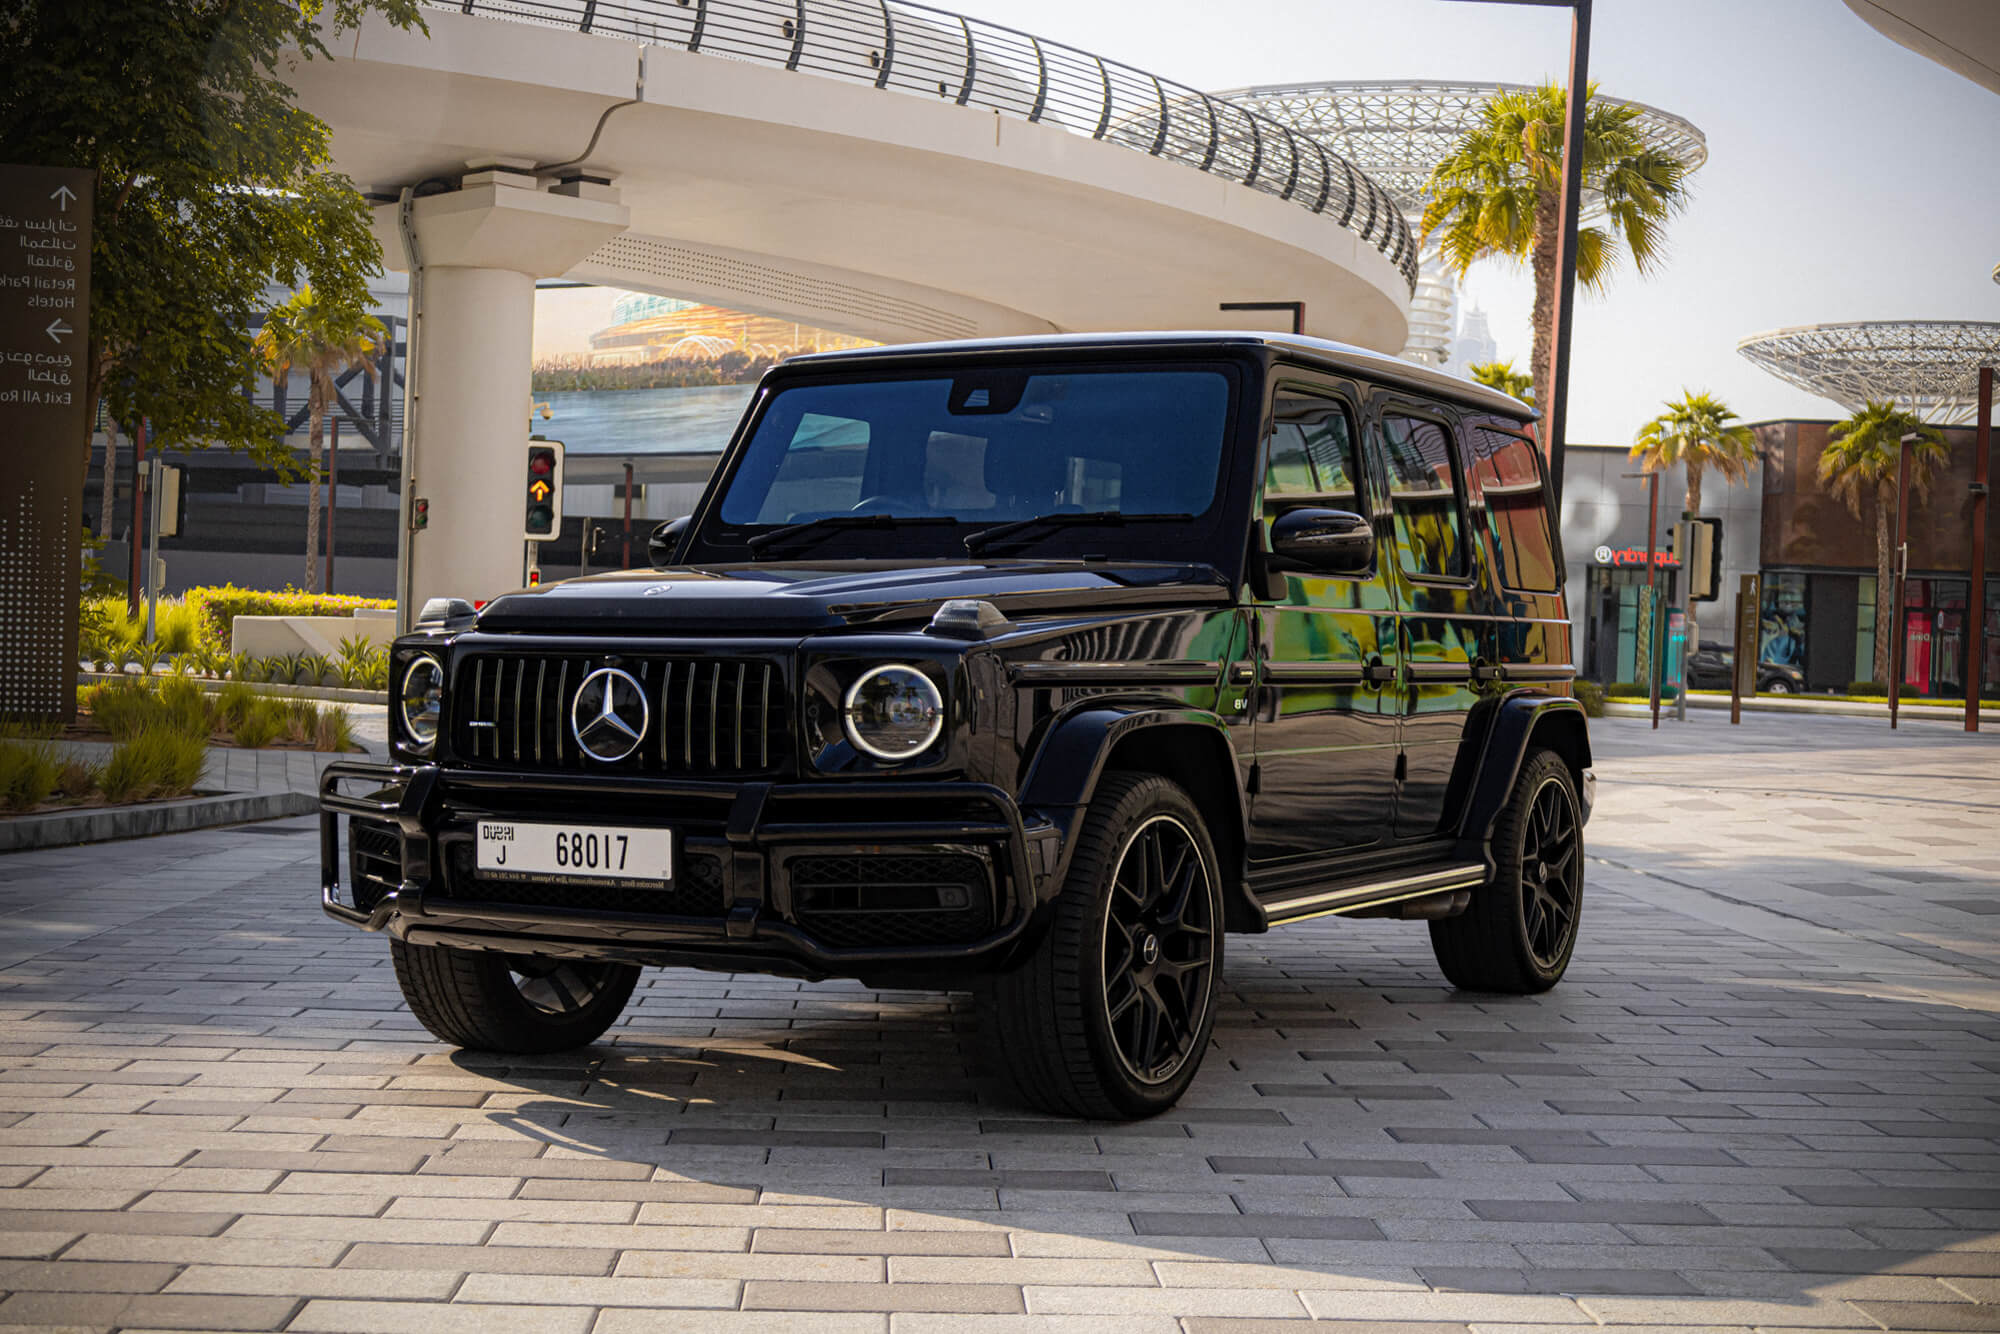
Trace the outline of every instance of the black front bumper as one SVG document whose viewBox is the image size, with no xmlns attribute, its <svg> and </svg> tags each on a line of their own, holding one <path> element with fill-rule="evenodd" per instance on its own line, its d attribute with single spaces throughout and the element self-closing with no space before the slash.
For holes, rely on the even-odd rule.
<svg viewBox="0 0 2000 1334">
<path fill-rule="evenodd" d="M 1029 927 L 1057 864 L 1057 826 L 1022 814 L 1007 792 L 971 783 L 728 783 L 456 770 L 339 762 L 321 778 L 322 906 L 335 919 L 410 942 L 534 954 L 822 976 L 960 973 L 1001 964 Z M 479 819 L 563 819 L 670 827 L 676 831 L 676 882 L 660 894 L 594 891 L 586 886 L 497 886 L 475 873 L 472 849 Z M 883 866 L 925 858 L 984 867 L 984 917 L 957 916 L 948 930 L 936 913 L 818 908 L 806 871 L 828 865 Z M 369 872 L 342 884 L 341 821 L 347 815 L 350 852 L 365 841 Z"/>
</svg>

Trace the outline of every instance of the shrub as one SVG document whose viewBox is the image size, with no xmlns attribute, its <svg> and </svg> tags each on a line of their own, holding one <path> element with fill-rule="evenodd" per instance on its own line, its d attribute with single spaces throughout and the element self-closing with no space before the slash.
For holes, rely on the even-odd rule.
<svg viewBox="0 0 2000 1334">
<path fill-rule="evenodd" d="M 267 680 L 290 684 L 296 684 L 309 656 L 306 652 L 300 651 L 265 660 L 268 665 L 274 663 L 278 666 L 275 674 L 267 676 Z"/>
<path fill-rule="evenodd" d="M 159 704 L 161 721 L 177 730 L 204 737 L 212 730 L 211 712 L 206 696 L 197 683 L 189 677 L 177 676 L 161 680 L 155 693 Z"/>
<path fill-rule="evenodd" d="M 59 788 L 65 765 L 54 744 L 46 740 L 0 739 L 0 809 L 18 811 L 30 809 L 43 803 Z"/>
<path fill-rule="evenodd" d="M 313 687 L 323 686 L 328 676 L 334 672 L 333 663 L 323 655 L 315 654 L 304 654 L 301 659 L 301 669 L 305 678 L 303 684 Z"/>
<path fill-rule="evenodd" d="M 165 652 L 164 647 L 157 639 L 151 643 L 140 643 L 129 652 L 129 660 L 135 662 L 143 675 L 151 676 Z"/>
<path fill-rule="evenodd" d="M 227 655 L 222 661 L 221 675 L 231 680 L 240 682 L 248 680 L 255 661 L 249 654 L 240 652 Z"/>
<path fill-rule="evenodd" d="M 1635 698 L 1650 698 L 1650 689 L 1645 683 L 1633 682 L 1614 682 L 1603 687 L 1606 697 L 1614 699 Z"/>
<path fill-rule="evenodd" d="M 214 714 L 218 727 L 233 734 L 246 716 L 256 708 L 259 697 L 242 681 L 230 681 L 219 690 L 214 700 Z"/>
<path fill-rule="evenodd" d="M 278 701 L 284 738 L 293 743 L 310 745 L 317 734 L 319 723 L 319 707 L 309 699 L 290 698 Z"/>
<path fill-rule="evenodd" d="M 183 600 L 168 600 L 162 599 L 155 611 L 154 620 L 156 641 L 164 646 L 168 654 L 192 653 L 205 639 L 202 622 L 198 611 Z"/>
<path fill-rule="evenodd" d="M 230 643 L 233 619 L 237 615 L 306 615 L 335 616 L 350 615 L 358 608 L 391 608 L 393 601 L 329 594 L 311 594 L 292 588 L 279 592 L 245 589 L 227 585 L 219 587 L 198 587 L 187 590 L 184 601 L 197 611 L 207 632 L 219 644 Z"/>
<path fill-rule="evenodd" d="M 269 697 L 253 696 L 249 707 L 231 729 L 233 739 L 239 747 L 260 748 L 268 745 L 276 738 L 283 721 L 278 706 L 280 702 Z"/>
<path fill-rule="evenodd" d="M 206 752 L 205 739 L 172 728 L 152 726 L 114 747 L 98 778 L 99 788 L 109 800 L 116 802 L 169 798 L 190 793 L 201 774 Z"/>
<path fill-rule="evenodd" d="M 336 705 L 329 705 L 319 711 L 316 731 L 313 741 L 313 748 L 318 751 L 346 752 L 355 748 L 351 723 L 347 710 Z"/>
<path fill-rule="evenodd" d="M 89 713 L 94 722 L 115 740 L 124 740 L 136 735 L 148 726 L 160 721 L 161 711 L 157 697 L 145 681 L 120 679 L 99 684 L 80 692 L 79 702 Z"/>
<path fill-rule="evenodd" d="M 1846 693 L 1853 696 L 1876 697 L 1887 697 L 1888 689 L 1886 683 L 1870 680 L 1868 681 L 1850 681 L 1846 688 Z"/>
<path fill-rule="evenodd" d="M 1599 682 L 1583 679 L 1576 679 L 1572 684 L 1573 693 L 1580 703 L 1588 717 L 1599 718 L 1605 716 L 1605 688 Z"/>
</svg>

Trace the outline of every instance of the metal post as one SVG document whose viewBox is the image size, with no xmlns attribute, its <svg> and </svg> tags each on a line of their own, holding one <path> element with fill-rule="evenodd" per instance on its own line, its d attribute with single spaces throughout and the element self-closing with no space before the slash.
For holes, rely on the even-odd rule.
<svg viewBox="0 0 2000 1334">
<path fill-rule="evenodd" d="M 624 496 L 622 568 L 630 570 L 631 566 L 632 522 L 632 508 L 634 477 L 633 464 L 628 460 L 624 466 L 625 483 Z"/>
<path fill-rule="evenodd" d="M 1646 586 L 1647 605 L 1653 621 L 1653 645 L 1649 645 L 1649 690 L 1653 730 L 1657 730 L 1660 719 L 1660 679 L 1662 666 L 1657 645 L 1663 641 L 1659 626 L 1661 620 L 1655 594 L 1656 552 L 1659 473 L 1646 473 L 1649 493 L 1649 513 L 1647 547 Z"/>
<path fill-rule="evenodd" d="M 1691 513 L 1684 511 L 1678 531 L 1677 548 L 1680 554 L 1682 577 L 1679 582 L 1679 603 L 1683 615 L 1684 635 L 1691 607 L 1693 528 Z M 1685 722 L 1687 715 L 1688 673 L 1687 666 L 1689 657 L 1699 646 L 1683 639 L 1683 649 L 1678 668 L 1676 721 Z"/>
<path fill-rule="evenodd" d="M 1980 367 L 1978 383 L 1971 510 L 1970 582 L 1967 687 L 1964 729 L 1969 732 L 1979 731 L 1979 704 L 1983 689 L 1985 614 L 1985 575 L 1987 563 L 1987 514 L 1994 374 L 1993 365 Z"/>
<path fill-rule="evenodd" d="M 133 480 L 129 534 L 128 613 L 136 619 L 140 609 L 142 544 L 145 508 L 145 460 L 148 431 L 147 419 L 140 417 L 134 437 Z"/>
<path fill-rule="evenodd" d="M 1894 616 L 1891 673 L 1888 685 L 1889 713 L 1892 730 L 1898 728 L 1900 690 L 1905 664 L 1907 620 L 1905 604 L 1905 589 L 1907 584 L 1910 444 L 1919 438 L 1914 433 L 1903 436 L 1899 443 L 1897 508 L 1893 611 Z"/>
<path fill-rule="evenodd" d="M 144 641 L 151 645 L 156 639 L 155 629 L 157 605 L 161 591 L 158 577 L 163 479 L 163 462 L 157 454 L 149 463 L 148 482 L 148 558 L 145 569 L 146 585 L 148 592 Z"/>
<path fill-rule="evenodd" d="M 1557 289 L 1554 296 L 1552 365 L 1549 403 L 1536 405 L 1544 412 L 1552 498 L 1559 517 L 1565 472 L 1566 423 L 1582 172 L 1582 153 L 1588 97 L 1588 64 L 1592 0 L 1572 0 L 1571 60 L 1566 105 L 1562 182 L 1563 208 L 1557 264 Z"/>
<path fill-rule="evenodd" d="M 337 504 L 339 431 L 339 417 L 337 413 L 332 416 L 331 442 L 328 455 L 329 467 L 327 483 L 325 522 L 326 541 L 324 591 L 329 594 L 334 592 L 335 545 L 335 519 Z"/>
</svg>

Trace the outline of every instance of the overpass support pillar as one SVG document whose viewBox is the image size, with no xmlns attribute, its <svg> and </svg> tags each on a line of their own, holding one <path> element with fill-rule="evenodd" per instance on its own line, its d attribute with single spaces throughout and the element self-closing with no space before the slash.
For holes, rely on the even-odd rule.
<svg viewBox="0 0 2000 1334">
<path fill-rule="evenodd" d="M 378 205 L 374 226 L 392 265 L 412 268 L 412 320 L 402 467 L 406 520 L 411 500 L 428 501 L 428 526 L 413 532 L 405 521 L 399 544 L 398 595 L 399 628 L 406 630 L 425 600 L 440 595 L 484 601 L 522 583 L 525 466 L 530 410 L 535 280 L 564 274 L 628 226 L 627 211 L 607 184 L 585 180 L 543 191 L 526 163 L 475 163 L 459 189 L 411 201 L 407 245 L 401 204 Z"/>
</svg>

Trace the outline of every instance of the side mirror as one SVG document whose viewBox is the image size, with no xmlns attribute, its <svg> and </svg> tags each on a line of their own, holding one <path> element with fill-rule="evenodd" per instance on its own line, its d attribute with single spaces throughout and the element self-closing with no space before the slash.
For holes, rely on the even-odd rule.
<svg viewBox="0 0 2000 1334">
<path fill-rule="evenodd" d="M 1317 508 L 1297 508 L 1279 515 L 1271 525 L 1272 554 L 1282 567 L 1332 575 L 1365 575 L 1373 565 L 1375 545 L 1373 530 L 1367 519 L 1351 512 Z"/>
<path fill-rule="evenodd" d="M 647 548 L 649 563 L 655 567 L 663 567 L 673 564 L 682 537 L 689 526 L 690 516 L 682 516 L 657 526 L 650 535 Z"/>
</svg>

